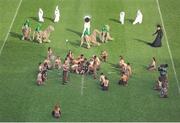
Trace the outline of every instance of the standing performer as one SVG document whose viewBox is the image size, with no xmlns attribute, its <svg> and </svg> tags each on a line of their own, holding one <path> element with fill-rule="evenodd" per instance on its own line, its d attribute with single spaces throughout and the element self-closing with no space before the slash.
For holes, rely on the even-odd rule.
<svg viewBox="0 0 180 123">
<path fill-rule="evenodd" d="M 141 24 L 142 23 L 143 15 L 141 11 L 140 12 L 140 8 L 137 12 L 136 18 L 135 19 L 133 23 L 133 25 L 137 24 L 137 23 Z"/>
<path fill-rule="evenodd" d="M 84 37 L 84 33 L 85 34 L 88 33 L 90 36 L 90 18 L 91 20 L 90 16 L 85 16 L 84 19 L 84 25 L 83 32 L 81 37 Z M 86 33 L 85 33 L 85 32 L 86 32 Z"/>
<path fill-rule="evenodd" d="M 60 14 L 60 12 L 58 6 L 56 6 L 56 8 L 54 12 L 54 22 L 59 22 Z"/>
<path fill-rule="evenodd" d="M 65 61 L 62 67 L 63 69 L 63 84 L 67 83 L 68 81 L 68 76 L 69 66 L 67 62 L 68 61 Z"/>
<path fill-rule="evenodd" d="M 119 21 L 122 23 L 120 24 L 124 24 L 125 12 L 123 10 L 121 13 L 120 11 L 120 16 Z"/>
<path fill-rule="evenodd" d="M 162 45 L 161 40 L 163 36 L 163 32 L 160 25 L 157 25 L 157 29 L 155 33 L 152 35 L 156 35 L 157 33 L 157 35 L 154 41 L 151 45 L 153 47 L 161 47 Z"/>
<path fill-rule="evenodd" d="M 38 13 L 39 22 L 44 22 L 43 13 L 43 11 L 40 7 Z"/>
</svg>

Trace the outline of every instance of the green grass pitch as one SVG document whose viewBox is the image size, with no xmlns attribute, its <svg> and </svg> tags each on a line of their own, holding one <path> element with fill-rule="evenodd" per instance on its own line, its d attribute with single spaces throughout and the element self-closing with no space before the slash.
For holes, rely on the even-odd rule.
<svg viewBox="0 0 180 123">
<path fill-rule="evenodd" d="M 0 55 L 0 121 L 91 121 L 180 121 L 180 94 L 178 86 L 178 82 L 175 77 L 174 71 L 168 49 L 167 41 L 164 34 L 163 41 L 163 47 L 155 49 L 146 45 L 143 41 L 151 42 L 156 38 L 151 35 L 155 30 L 156 24 L 162 24 L 157 4 L 157 0 L 23 0 L 20 6 L 16 17 L 14 17 L 16 11 L 20 0 L 0 0 L 0 48 L 2 48 Z M 97 73 L 104 72 L 110 80 L 110 89 L 106 92 L 102 91 L 98 84 L 98 80 L 94 80 L 92 76 L 84 76 L 84 82 L 81 75 L 70 74 L 70 82 L 66 85 L 61 84 L 62 71 L 55 70 L 48 72 L 48 79 L 45 85 L 40 87 L 36 85 L 36 74 L 39 62 L 44 60 L 49 46 L 53 48 L 54 53 L 64 58 L 69 47 L 77 57 L 81 53 L 88 57 L 94 54 L 99 55 L 102 50 L 107 50 L 109 54 L 109 58 L 107 63 L 102 63 L 101 70 Z M 159 0 L 160 7 L 174 63 L 177 78 L 180 78 L 180 59 L 179 54 L 180 40 L 180 22 L 179 24 L 180 17 L 179 0 Z M 83 17 L 88 14 L 92 16 L 91 29 L 99 29 L 105 24 L 111 25 L 111 34 L 116 40 L 90 49 L 79 47 L 80 41 L 80 34 L 83 28 Z M 30 18 L 31 26 L 34 29 L 37 23 L 37 13 L 39 6 L 44 10 L 45 22 L 42 27 L 43 29 L 52 24 L 56 28 L 50 37 L 53 42 L 46 44 L 39 44 L 20 40 L 21 34 L 21 28 L 25 19 Z M 158 64 L 165 63 L 169 64 L 168 74 L 169 84 L 169 98 L 163 99 L 159 98 L 159 93 L 152 89 L 155 81 L 159 74 L 158 72 L 148 72 L 145 68 L 149 63 L 153 56 L 155 56 Z M 119 72 L 114 66 L 118 63 L 120 54 L 124 56 L 126 61 L 131 63 L 134 75 L 130 78 L 128 87 L 122 87 L 117 84 L 119 77 Z M 131 20 L 135 18 L 137 9 L 141 9 L 144 16 L 143 24 L 139 25 L 132 25 Z M 59 119 L 54 119 L 51 115 L 51 111 L 56 103 L 60 103 L 62 111 L 62 117 Z M 61 13 L 61 18 L 59 23 L 53 23 L 51 20 L 56 5 L 59 5 Z M 126 11 L 126 18 L 124 26 L 117 22 L 119 18 L 119 11 Z M 14 22 L 10 31 L 9 29 L 13 19 L 14 18 Z M 65 41 L 67 39 L 70 41 L 67 47 Z M 8 36 L 6 41 L 6 35 Z"/>
</svg>

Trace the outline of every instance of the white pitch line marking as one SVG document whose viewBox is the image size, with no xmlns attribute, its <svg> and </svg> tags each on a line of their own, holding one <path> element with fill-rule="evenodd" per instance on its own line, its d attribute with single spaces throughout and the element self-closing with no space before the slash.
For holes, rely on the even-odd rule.
<svg viewBox="0 0 180 123">
<path fill-rule="evenodd" d="M 14 16 L 9 28 L 3 43 L 0 50 L 0 57 L 2 52 L 2 51 L 6 43 L 10 32 L 16 17 L 22 2 L 22 0 L 20 0 L 20 1 L 17 8 Z"/>
<path fill-rule="evenodd" d="M 164 29 L 165 38 L 168 49 L 169 54 L 170 56 L 171 62 L 173 69 L 174 73 L 174 77 L 175 77 L 178 88 L 179 93 L 180 95 L 180 89 L 179 82 L 176 71 L 173 58 L 172 55 L 171 48 L 170 50 L 169 43 L 167 35 L 165 28 L 163 19 L 160 7 L 159 2 L 160 1 L 156 0 L 157 5 L 160 17 L 163 29 Z"/>
</svg>

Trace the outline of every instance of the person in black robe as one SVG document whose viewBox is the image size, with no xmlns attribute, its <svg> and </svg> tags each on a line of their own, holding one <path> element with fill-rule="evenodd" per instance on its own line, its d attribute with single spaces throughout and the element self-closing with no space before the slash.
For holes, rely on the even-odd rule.
<svg viewBox="0 0 180 123">
<path fill-rule="evenodd" d="M 154 41 L 151 45 L 153 47 L 161 47 L 162 45 L 161 41 L 163 36 L 163 32 L 160 25 L 157 25 L 157 29 L 155 33 L 152 35 L 156 35 L 156 37 Z"/>
</svg>

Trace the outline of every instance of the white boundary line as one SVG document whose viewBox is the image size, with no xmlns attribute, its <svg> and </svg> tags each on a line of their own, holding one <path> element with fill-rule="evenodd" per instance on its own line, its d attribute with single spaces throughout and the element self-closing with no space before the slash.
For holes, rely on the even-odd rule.
<svg viewBox="0 0 180 123">
<path fill-rule="evenodd" d="M 178 89 L 179 95 L 180 93 L 180 87 L 179 82 L 176 71 L 173 58 L 172 55 L 171 48 L 170 50 L 169 43 L 167 35 L 165 28 L 163 19 L 160 7 L 159 2 L 160 1 L 156 0 L 157 5 L 160 17 L 163 29 L 164 29 L 165 38 L 168 49 L 168 50 L 170 57 L 173 69 L 174 73 L 174 77 L 175 77 Z"/>
<path fill-rule="evenodd" d="M 81 97 L 83 95 L 84 83 L 84 75 L 82 75 L 81 80 Z"/>
<path fill-rule="evenodd" d="M 10 26 L 7 33 L 3 43 L 0 50 L 0 57 L 2 52 L 2 51 L 6 43 L 10 32 L 16 17 L 19 9 L 21 5 L 22 1 L 23 0 L 20 0 L 20 1 L 17 8 L 14 16 Z"/>
</svg>

